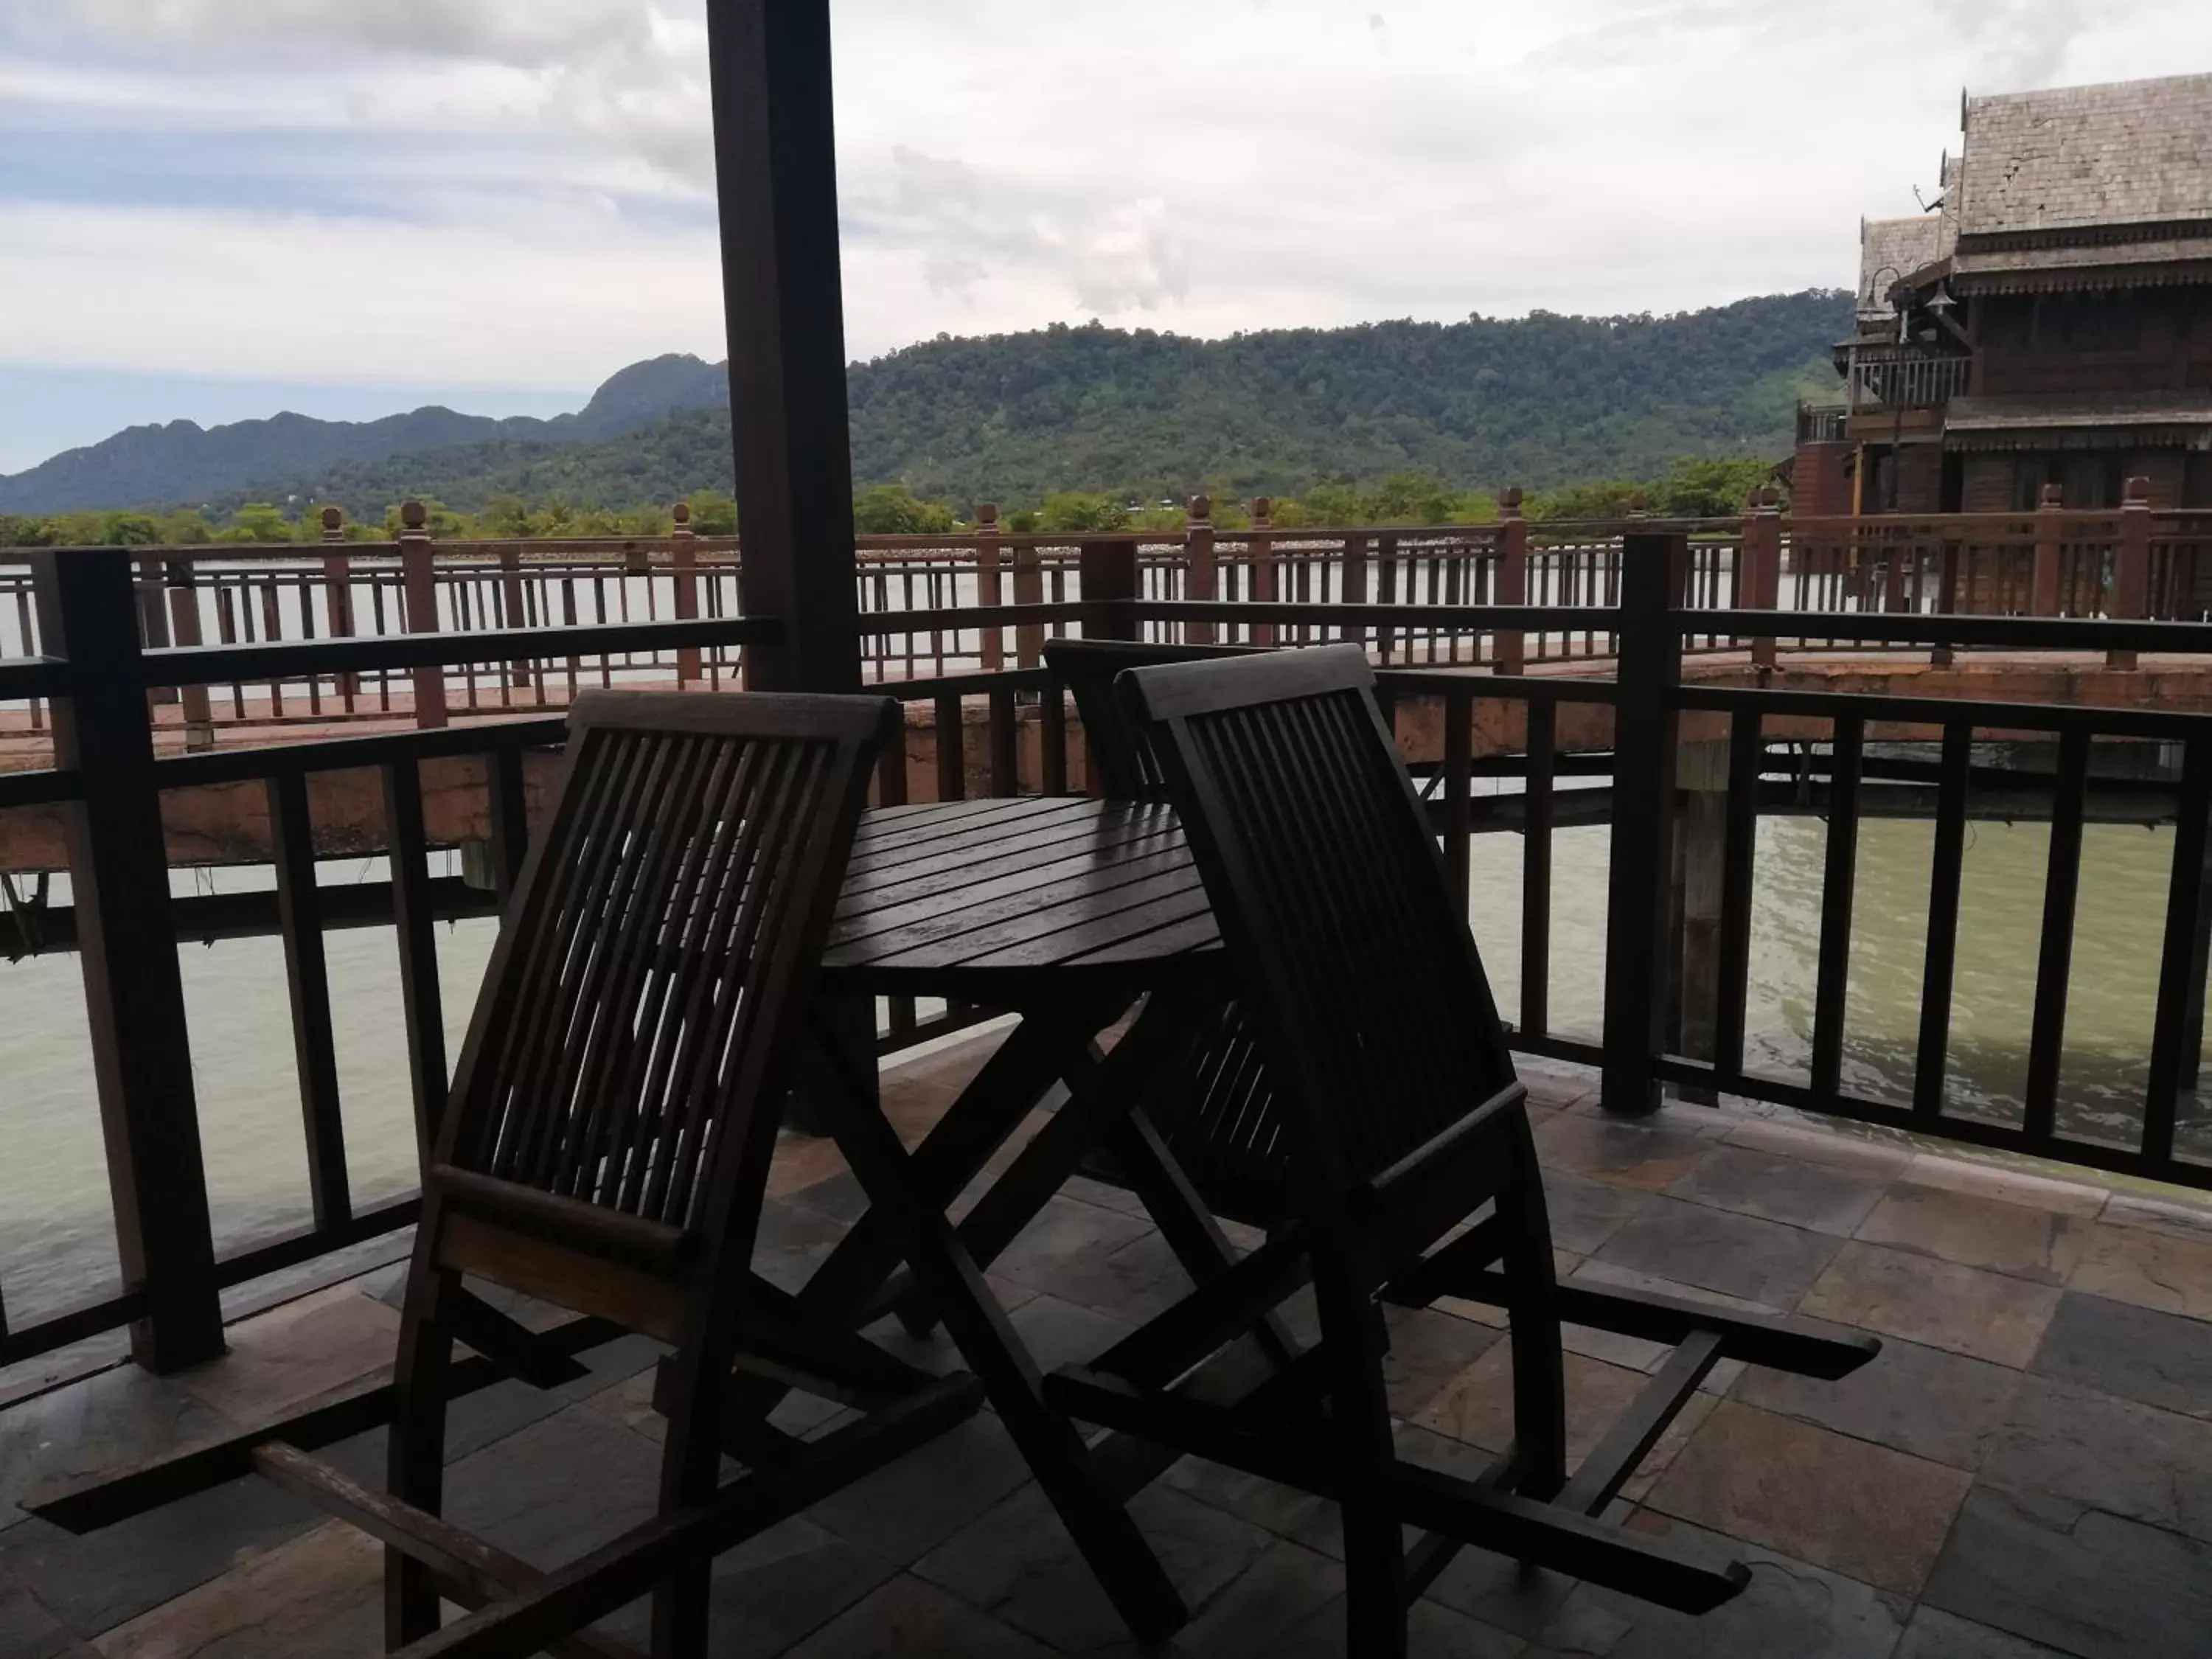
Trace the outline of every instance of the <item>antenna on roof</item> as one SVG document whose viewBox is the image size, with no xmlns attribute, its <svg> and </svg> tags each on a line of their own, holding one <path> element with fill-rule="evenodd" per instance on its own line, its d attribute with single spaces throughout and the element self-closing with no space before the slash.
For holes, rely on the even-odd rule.
<svg viewBox="0 0 2212 1659">
<path fill-rule="evenodd" d="M 1962 85 L 1960 98 L 1960 128 L 1962 132 L 1966 131 L 1970 99 L 1967 89 Z"/>
</svg>

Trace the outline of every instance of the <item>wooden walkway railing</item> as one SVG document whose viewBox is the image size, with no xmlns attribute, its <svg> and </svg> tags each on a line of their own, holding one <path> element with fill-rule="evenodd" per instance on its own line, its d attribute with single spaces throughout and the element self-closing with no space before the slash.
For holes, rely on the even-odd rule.
<svg viewBox="0 0 2212 1659">
<path fill-rule="evenodd" d="M 1069 574 L 1079 599 L 1000 606 L 988 622 L 1016 641 L 1066 628 L 1103 637 L 1237 640 L 1281 645 L 1352 637 L 1388 655 L 1381 684 L 1405 723 L 1416 704 L 1442 713 L 1431 810 L 1463 892 L 1478 823 L 1522 834 L 1522 975 L 1513 1041 L 1525 1051 L 1601 1063 L 1609 1108 L 1645 1110 L 1662 1085 L 1716 1091 L 2209 1188 L 2212 1170 L 2178 1128 L 2193 1087 L 2205 996 L 2207 810 L 2212 806 L 2212 714 L 1967 702 L 1682 684 L 1684 655 L 1717 641 L 1911 649 L 2212 653 L 2212 627 L 2199 623 L 1936 615 L 1901 609 L 1794 613 L 1757 604 L 1774 575 L 1754 532 L 1746 579 L 1699 597 L 1697 546 L 1680 532 L 1634 532 L 1618 550 L 1616 604 L 1412 604 L 1381 596 L 1194 599 L 1155 591 L 1126 538 L 1087 543 Z M 534 770 L 562 738 L 560 722 L 539 714 L 377 736 L 155 757 L 150 691 L 256 684 L 365 685 L 434 670 L 486 682 L 515 663 L 560 663 L 588 678 L 625 660 L 741 653 L 775 622 L 721 616 L 546 628 L 146 647 L 133 553 L 42 554 L 33 568 L 40 655 L 0 660 L 0 703 L 52 702 L 56 766 L 0 775 L 0 810 L 68 805 L 74 902 L 41 917 L 43 948 L 81 951 L 124 1280 L 120 1290 L 20 1325 L 0 1316 L 0 1364 L 130 1324 L 141 1359 L 161 1369 L 195 1362 L 220 1345 L 220 1291 L 408 1224 L 411 1200 L 356 1207 L 349 1192 L 323 938 L 331 928 L 393 924 L 410 1084 L 422 1099 L 441 1099 L 447 1073 L 433 923 L 494 912 L 522 856 Z M 2055 1111 L 2092 750 L 2101 742 L 2179 744 L 2176 848 L 2162 936 L 2155 1042 L 2137 1130 L 2127 1143 L 2063 1133 Z M 1944 1089 L 1971 743 L 1990 734 L 2041 734 L 2058 745 L 2025 1111 L 2008 1123 L 1954 1109 Z M 221 1254 L 213 1243 L 177 956 L 180 939 L 273 934 L 284 947 L 313 1223 Z M 1941 755 L 1917 1079 L 1909 1102 L 1853 1094 L 1840 1067 L 1865 746 L 1870 736 L 1931 742 Z M 1808 1081 L 1767 1076 L 1745 1062 L 1750 918 L 1767 733 L 1820 730 L 1827 833 Z M 1063 790 L 1081 781 L 1061 693 L 1042 668 L 1018 665 L 884 683 L 916 710 L 934 765 L 885 765 L 878 799 Z M 1560 1034 L 1548 1016 L 1553 835 L 1564 818 L 1586 822 L 1594 796 L 1561 782 L 1604 783 L 1612 836 L 1602 1041 Z M 276 853 L 274 891 L 172 897 L 160 810 L 165 792 L 246 781 L 265 789 Z M 1674 846 L 1692 793 L 1676 772 L 1677 732 L 1687 721 L 1725 734 L 1719 825 L 1685 854 L 1711 860 L 1722 899 L 1710 952 L 1686 951 Z M 335 888 L 316 883 L 311 786 L 325 775 L 365 769 L 380 778 L 392 866 L 386 882 Z M 1587 636 L 1616 655 L 1613 677 L 1449 672 L 1402 647 L 1413 633 L 1485 641 L 1486 662 L 1526 667 L 1536 641 Z M 459 765 L 480 798 L 488 869 L 475 884 L 436 867 L 423 782 Z M 885 1050 L 959 1027 L 988 1011 L 893 1004 L 881 1012 Z M 908 612 L 903 627 L 950 635 L 978 627 L 975 605 Z M 1520 778 L 1514 811 L 1474 799 L 1475 777 Z M 1703 1023 L 1680 1018 L 1686 1000 L 1711 1010 Z"/>
</svg>

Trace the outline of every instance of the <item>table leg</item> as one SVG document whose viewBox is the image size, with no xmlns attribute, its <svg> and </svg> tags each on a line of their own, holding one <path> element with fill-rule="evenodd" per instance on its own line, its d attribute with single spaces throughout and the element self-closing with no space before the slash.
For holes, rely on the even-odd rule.
<svg viewBox="0 0 2212 1659">
<path fill-rule="evenodd" d="M 1002 1042 L 913 1155 L 910 1174 L 917 1192 L 941 1211 L 949 1207 L 1062 1074 L 1069 1049 L 1086 1040 L 1091 1030 L 1120 1014 L 1118 1003 L 1060 1014 L 1027 1014 Z M 897 1231 L 886 1213 L 873 1206 L 856 1222 L 800 1292 L 800 1301 L 810 1313 L 852 1320 L 898 1267 L 902 1254 Z"/>
<path fill-rule="evenodd" d="M 910 1157 L 881 1113 L 863 1109 L 847 1112 L 840 1140 L 872 1206 L 883 1211 L 896 1231 L 919 1285 L 941 1314 L 949 1332 L 981 1380 L 1014 1443 L 1131 1631 L 1143 1641 L 1162 1639 L 1185 1622 L 1188 1612 L 1134 1522 L 1103 1483 L 1073 1422 L 1045 1402 L 1041 1376 L 940 1204 L 925 1191 Z"/>
<path fill-rule="evenodd" d="M 1154 999 L 1104 1060 L 1063 1060 L 1055 1071 L 1069 1087 L 1070 1097 L 1021 1152 L 1000 1179 L 982 1195 L 957 1230 L 963 1246 L 980 1267 L 987 1268 L 1008 1248 L 1075 1173 L 1086 1155 L 1118 1131 L 1140 1099 L 1143 1082 L 1189 1036 L 1197 1021 L 1187 1009 L 1170 1008 Z M 935 1320 L 906 1285 L 893 1285 L 871 1305 L 872 1315 L 896 1308 L 910 1332 L 924 1336 Z"/>
</svg>

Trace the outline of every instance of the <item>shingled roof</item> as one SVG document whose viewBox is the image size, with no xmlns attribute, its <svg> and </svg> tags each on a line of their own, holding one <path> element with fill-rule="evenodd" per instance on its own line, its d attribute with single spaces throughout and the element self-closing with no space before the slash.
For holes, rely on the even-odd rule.
<svg viewBox="0 0 2212 1659">
<path fill-rule="evenodd" d="M 1942 222 L 1933 214 L 1914 217 L 1861 222 L 1862 257 L 1856 311 L 1859 319 L 1870 323 L 1894 315 L 1888 293 L 1892 284 L 1942 258 Z"/>
<path fill-rule="evenodd" d="M 1964 164 L 1956 192 L 1960 235 L 1968 238 L 2017 232 L 2212 218 L 2212 74 L 1969 98 L 1966 105 Z"/>
</svg>

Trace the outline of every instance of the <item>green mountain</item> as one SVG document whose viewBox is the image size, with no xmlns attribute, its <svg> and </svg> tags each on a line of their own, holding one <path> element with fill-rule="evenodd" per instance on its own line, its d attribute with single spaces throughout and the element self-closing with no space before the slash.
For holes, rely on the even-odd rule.
<svg viewBox="0 0 2212 1659">
<path fill-rule="evenodd" d="M 492 441 L 542 448 L 608 440 L 684 409 L 727 404 L 725 372 L 693 356 L 672 355 L 629 366 L 600 386 L 582 410 L 548 419 L 471 416 L 435 405 L 366 422 L 323 421 L 292 413 L 205 428 L 188 420 L 135 427 L 0 480 L 0 513 L 38 514 L 246 495 L 267 482 Z"/>
<path fill-rule="evenodd" d="M 1399 321 L 1331 330 L 1264 331 L 1212 341 L 1091 325 L 974 338 L 938 337 L 850 368 L 855 484 L 898 483 L 927 498 L 1026 503 L 1057 489 L 1097 489 L 1138 500 L 1177 499 L 1203 488 L 1224 497 L 1297 493 L 1323 478 L 1365 483 L 1397 471 L 1424 471 L 1462 489 L 1658 475 L 1677 458 L 1781 457 L 1791 447 L 1795 400 L 1833 387 L 1827 349 L 1849 327 L 1849 295 L 1814 289 L 1672 316 L 1476 318 L 1450 325 Z M 346 455 L 155 492 L 110 492 L 95 506 L 179 500 L 228 508 L 252 500 L 332 501 L 364 519 L 411 495 L 473 512 L 497 495 L 624 508 L 732 487 L 728 418 L 724 408 L 687 406 L 609 435 L 502 430 L 370 455 Z M 692 359 L 668 359 L 701 386 L 687 405 L 720 402 L 702 392 L 720 373 Z M 626 404 L 642 416 L 652 397 Z"/>
</svg>

